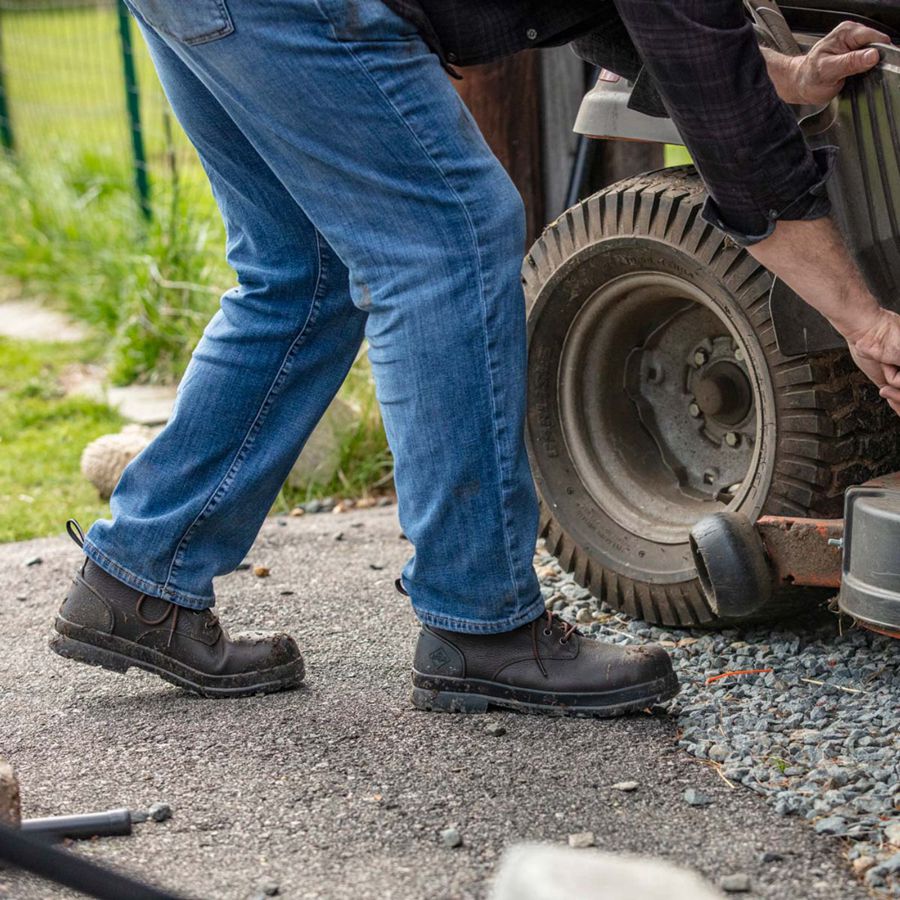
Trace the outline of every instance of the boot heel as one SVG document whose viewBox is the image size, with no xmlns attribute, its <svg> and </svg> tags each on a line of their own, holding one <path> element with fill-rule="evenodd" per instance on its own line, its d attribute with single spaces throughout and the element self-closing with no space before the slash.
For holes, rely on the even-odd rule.
<svg viewBox="0 0 900 900">
<path fill-rule="evenodd" d="M 461 692 L 426 690 L 422 688 L 414 688 L 411 699 L 414 707 L 422 710 L 439 712 L 482 713 L 487 711 L 489 704 L 488 698 L 480 695 Z"/>
<path fill-rule="evenodd" d="M 116 653 L 90 644 L 75 640 L 65 635 L 57 634 L 50 639 L 49 646 L 52 651 L 65 658 L 100 667 L 119 673 L 125 673 L 131 666 L 131 661 Z"/>
</svg>

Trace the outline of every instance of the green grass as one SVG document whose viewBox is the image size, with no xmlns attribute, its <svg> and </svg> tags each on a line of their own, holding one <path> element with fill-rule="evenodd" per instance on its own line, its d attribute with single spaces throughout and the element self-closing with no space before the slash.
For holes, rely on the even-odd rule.
<svg viewBox="0 0 900 900">
<path fill-rule="evenodd" d="M 86 524 L 108 512 L 108 505 L 98 499 L 96 491 L 79 473 L 80 452 L 92 439 L 121 427 L 121 418 L 107 406 L 84 398 L 62 396 L 58 378 L 67 366 L 93 360 L 98 352 L 93 346 L 13 341 L 0 338 L 0 542 L 22 540 L 61 531 L 67 517 L 75 517 Z"/>
</svg>

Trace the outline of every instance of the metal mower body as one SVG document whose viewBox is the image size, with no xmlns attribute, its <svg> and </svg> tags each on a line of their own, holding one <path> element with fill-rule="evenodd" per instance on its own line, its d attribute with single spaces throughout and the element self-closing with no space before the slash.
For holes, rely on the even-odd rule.
<svg viewBox="0 0 900 900">
<path fill-rule="evenodd" d="M 809 601 L 811 587 L 822 597 L 841 589 L 841 606 L 860 621 L 889 632 L 900 632 L 900 474 L 885 483 L 885 476 L 900 471 L 900 423 L 853 365 L 845 344 L 823 318 L 698 215 L 705 193 L 696 172 L 683 166 L 630 178 L 583 200 L 550 225 L 526 257 L 523 274 L 529 309 L 529 452 L 542 504 L 541 534 L 562 565 L 597 596 L 634 616 L 671 625 L 715 625 L 772 619 Z M 878 44 L 883 59 L 874 72 L 848 81 L 842 95 L 825 108 L 796 110 L 810 145 L 836 145 L 841 153 L 828 186 L 836 220 L 871 288 L 882 304 L 900 312 L 900 47 Z M 882 0 L 787 0 L 782 20 L 774 3 L 749 0 L 762 44 L 807 47 L 845 18 L 856 18 L 900 38 L 900 5 Z M 584 136 L 682 144 L 672 120 L 642 114 L 629 107 L 631 85 L 604 71 L 581 105 L 574 130 Z"/>
</svg>

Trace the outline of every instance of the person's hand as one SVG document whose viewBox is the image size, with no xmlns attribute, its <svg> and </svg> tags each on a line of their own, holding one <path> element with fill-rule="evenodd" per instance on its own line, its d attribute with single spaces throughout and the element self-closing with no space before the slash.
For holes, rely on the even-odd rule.
<svg viewBox="0 0 900 900">
<path fill-rule="evenodd" d="M 859 331 L 848 336 L 848 344 L 852 357 L 861 370 L 880 388 L 880 394 L 897 414 L 900 415 L 900 315 L 881 307 L 873 321 L 867 324 Z"/>
<path fill-rule="evenodd" d="M 793 91 L 802 103 L 819 106 L 829 103 L 842 90 L 846 77 L 868 71 L 879 62 L 879 50 L 866 46 L 873 43 L 890 43 L 890 36 L 856 22 L 844 21 L 816 43 L 807 54 L 791 58 L 791 63 L 795 66 Z"/>
</svg>

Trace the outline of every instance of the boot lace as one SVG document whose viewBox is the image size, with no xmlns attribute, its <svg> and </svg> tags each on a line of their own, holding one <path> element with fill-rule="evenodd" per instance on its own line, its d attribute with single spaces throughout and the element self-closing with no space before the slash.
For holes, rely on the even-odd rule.
<svg viewBox="0 0 900 900">
<path fill-rule="evenodd" d="M 538 639 L 538 629 L 543 621 L 543 635 L 549 637 L 553 635 L 555 627 L 562 628 L 562 634 L 558 641 L 562 645 L 566 645 L 577 630 L 576 624 L 567 624 L 560 619 L 552 611 L 546 610 L 546 618 L 540 617 L 532 623 L 532 644 L 534 659 L 544 677 L 548 677 L 548 673 L 540 654 L 540 649 Z"/>
</svg>

